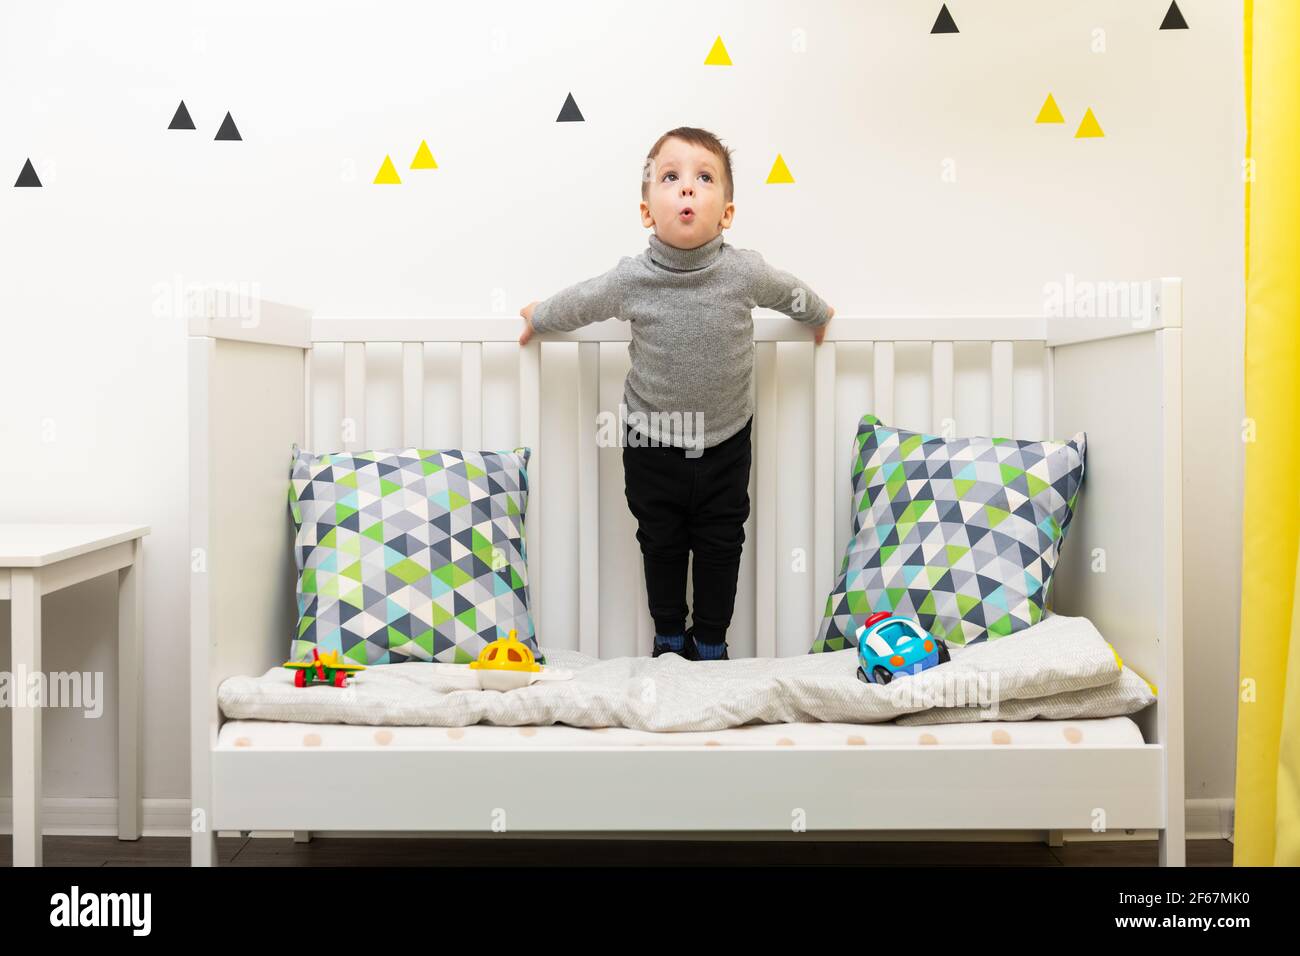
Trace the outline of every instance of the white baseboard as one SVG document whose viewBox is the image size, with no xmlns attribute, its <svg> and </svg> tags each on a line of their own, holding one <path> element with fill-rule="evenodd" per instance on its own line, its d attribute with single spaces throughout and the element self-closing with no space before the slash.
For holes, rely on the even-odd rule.
<svg viewBox="0 0 1300 956">
<path fill-rule="evenodd" d="M 1232 842 L 1234 836 L 1235 816 L 1235 803 L 1233 798 L 1188 799 L 1185 804 L 1185 826 L 1188 839 L 1224 839 Z"/>
<path fill-rule="evenodd" d="M 634 839 L 657 840 L 706 839 L 724 841 L 763 840 L 909 842 L 1044 842 L 1046 830 L 932 830 L 918 831 L 884 830 L 880 831 L 820 831 L 813 833 L 766 833 L 760 834 L 725 832 L 705 834 L 698 831 L 638 832 Z M 42 804 L 43 830 L 46 835 L 117 835 L 117 801 L 113 798 L 46 798 Z M 1231 798 L 1188 800 L 1185 807 L 1187 839 L 1233 839 L 1234 802 Z M 143 809 L 143 836 L 189 837 L 191 817 L 189 799 L 145 799 Z M 1093 832 L 1088 830 L 1064 830 L 1064 842 L 1142 841 L 1156 839 L 1155 830 Z M 634 835 L 612 832 L 505 834 L 524 839 L 626 839 Z M 318 834 L 323 837 L 428 838 L 432 833 L 332 831 Z M 0 799 L 0 834 L 12 834 L 12 798 L 4 797 Z M 257 831 L 255 837 L 292 837 L 290 831 Z M 447 837 L 491 836 L 491 834 L 441 833 Z"/>
<path fill-rule="evenodd" d="M 117 798 L 46 798 L 42 801 L 42 830 L 45 835 L 60 836 L 115 836 L 117 832 Z M 174 799 L 145 799 L 143 803 L 142 826 L 143 836 L 189 837 L 191 815 L 189 798 Z M 0 800 L 0 833 L 12 835 L 12 798 L 3 796 Z"/>
</svg>

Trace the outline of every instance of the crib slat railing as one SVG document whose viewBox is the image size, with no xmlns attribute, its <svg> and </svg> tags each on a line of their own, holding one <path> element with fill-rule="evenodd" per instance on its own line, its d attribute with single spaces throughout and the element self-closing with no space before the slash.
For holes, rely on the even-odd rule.
<svg viewBox="0 0 1300 956">
<path fill-rule="evenodd" d="M 954 402 L 954 347 L 952 341 L 936 341 L 931 344 L 931 387 L 932 427 L 934 434 L 953 438 L 945 430 L 953 418 Z"/>
<path fill-rule="evenodd" d="M 847 536 L 836 532 L 851 509 L 851 484 L 841 475 L 848 463 L 841 461 L 835 438 L 838 347 L 829 337 L 813 352 L 812 413 L 813 458 L 811 559 L 807 562 L 815 622 L 819 624 Z M 780 475 L 778 450 L 779 402 L 777 339 L 756 341 L 754 444 L 755 492 L 754 513 L 756 652 L 760 657 L 777 655 L 778 558 L 776 536 Z M 599 424 L 602 339 L 578 341 L 577 582 L 578 650 L 600 657 L 600 620 L 599 447 L 596 437 Z M 525 529 L 530 601 L 536 628 L 541 631 L 540 493 L 542 472 L 541 433 L 541 340 L 535 339 L 519 350 L 519 444 L 530 448 L 529 495 Z M 344 340 L 342 447 L 349 452 L 366 448 L 366 341 Z M 461 341 L 460 346 L 461 447 L 469 451 L 483 446 L 483 341 Z M 402 441 L 409 447 L 424 446 L 425 343 L 405 341 L 401 351 Z M 952 437 L 955 400 L 955 340 L 924 341 L 930 349 L 931 418 L 934 433 Z M 1005 339 L 990 343 L 991 433 L 1000 437 L 1013 434 L 1014 382 L 1014 341 Z M 872 412 L 885 423 L 895 423 L 896 339 L 872 341 Z M 637 560 L 636 652 L 648 654 L 653 640 L 650 618 L 639 611 L 647 605 L 643 563 Z M 305 396 L 310 410 L 312 398 L 309 360 Z M 1047 389 L 1052 387 L 1049 363 Z"/>
<path fill-rule="evenodd" d="M 303 433 L 301 447 L 308 450 L 312 450 L 316 448 L 314 433 L 314 420 L 313 416 L 314 406 L 313 371 L 314 348 L 309 347 L 304 350 L 304 375 L 303 386 L 304 418 Z"/>
<path fill-rule="evenodd" d="M 992 429 L 992 437 L 1011 437 L 1013 433 L 1013 343 L 1009 341 L 994 341 L 991 346 Z"/>
<path fill-rule="evenodd" d="M 895 343 L 891 341 L 875 341 L 873 345 L 873 380 L 874 402 L 873 412 L 883 423 L 894 424 L 894 383 L 895 361 Z"/>
<path fill-rule="evenodd" d="M 344 419 L 342 426 L 341 443 L 345 451 L 365 450 L 366 386 L 366 347 L 364 343 L 349 342 L 344 345 L 344 384 L 343 399 Z"/>
<path fill-rule="evenodd" d="M 424 381 L 424 345 L 420 343 L 403 343 L 402 350 L 402 440 L 404 445 L 410 448 L 424 448 L 424 424 L 423 403 Z"/>
<path fill-rule="evenodd" d="M 578 627 L 579 651 L 592 656 L 599 656 L 599 604 L 600 582 L 599 543 L 599 448 L 596 434 L 599 422 L 600 342 L 579 343 L 577 476 L 578 562 Z"/>
<path fill-rule="evenodd" d="M 541 417 L 540 341 L 535 338 L 519 349 L 519 445 L 531 449 L 527 470 L 528 498 L 525 513 L 524 547 L 526 559 L 527 586 L 530 610 L 535 630 L 541 635 L 540 534 L 540 494 L 544 455 L 540 447 Z"/>
<path fill-rule="evenodd" d="M 756 467 L 756 516 L 755 520 L 756 558 L 755 565 L 756 657 L 776 657 L 776 601 L 777 579 L 776 546 L 777 461 L 777 403 L 776 342 L 761 342 L 756 345 L 755 368 L 755 424 L 754 435 Z"/>
<path fill-rule="evenodd" d="M 836 417 L 836 399 L 835 388 L 837 365 L 836 344 L 824 342 L 814 347 L 813 374 L 813 437 L 814 441 L 813 510 L 813 554 L 811 563 L 812 606 L 816 620 L 824 610 L 824 602 L 833 582 L 836 537 L 835 530 L 835 478 L 837 467 L 834 444 L 834 428 Z"/>
<path fill-rule="evenodd" d="M 634 612 L 635 622 L 635 645 L 638 654 L 645 655 L 650 653 L 653 645 L 653 622 L 646 611 L 648 600 L 647 588 L 644 572 L 644 564 L 640 557 L 639 550 L 636 562 L 637 568 L 635 574 L 636 586 L 636 603 Z"/>
<path fill-rule="evenodd" d="M 477 342 L 466 342 L 461 344 L 461 450 L 478 450 L 482 448 L 482 344 Z"/>
</svg>

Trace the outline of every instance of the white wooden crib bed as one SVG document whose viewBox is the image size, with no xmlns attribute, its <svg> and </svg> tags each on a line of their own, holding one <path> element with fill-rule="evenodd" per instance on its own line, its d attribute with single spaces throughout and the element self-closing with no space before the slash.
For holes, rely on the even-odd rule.
<svg viewBox="0 0 1300 956">
<path fill-rule="evenodd" d="M 807 606 L 820 613 L 848 533 L 848 453 L 857 417 L 868 410 L 894 423 L 897 349 L 925 348 L 929 421 L 898 423 L 945 433 L 965 418 L 956 404 L 955 348 L 987 347 L 990 394 L 986 433 L 1034 439 L 1088 434 L 1086 481 L 1052 591 L 1057 613 L 1087 616 L 1129 665 L 1158 687 L 1157 702 L 1131 718 L 1140 733 L 1081 748 L 1057 734 L 1018 746 L 897 737 L 813 739 L 797 748 L 786 737 L 735 748 L 678 734 L 664 745 L 569 727 L 543 748 L 493 728 L 468 728 L 453 748 L 422 737 L 401 748 L 368 743 L 355 727 L 341 746 L 234 746 L 223 730 L 216 689 L 229 676 L 261 674 L 284 660 L 295 621 L 295 576 L 286 500 L 290 446 L 324 433 L 341 436 L 328 450 L 393 446 L 367 445 L 367 345 L 400 342 L 400 390 L 394 393 L 402 445 L 427 447 L 425 342 L 459 346 L 460 448 L 484 448 L 484 348 L 518 352 L 518 435 L 489 447 L 532 447 L 526 534 L 531 595 L 540 642 L 600 656 L 650 652 L 649 614 L 635 612 L 634 646 L 600 631 L 602 599 L 644 609 L 645 598 L 599 587 L 612 550 L 600 526 L 597 412 L 609 406 L 600 368 L 628 342 L 628 325 L 614 320 L 517 346 L 520 319 L 333 319 L 271 302 L 238 302 L 212 289 L 193 296 L 189 313 L 192 771 L 194 865 L 214 865 L 217 831 L 303 831 L 580 834 L 653 832 L 847 835 L 903 831 L 1043 831 L 1055 841 L 1067 830 L 1156 830 L 1161 865 L 1184 865 L 1181 504 L 1181 282 L 1153 281 L 1148 318 L 836 318 L 811 360 L 808 418 L 813 454 L 806 462 L 778 457 L 778 342 L 812 350 L 807 329 L 783 317 L 756 317 L 754 504 L 742 573 L 752 584 L 752 643 L 730 639 L 732 649 L 769 657 L 800 650 L 778 646 L 778 485 L 803 468 L 811 512 Z M 543 446 L 543 345 L 577 342 L 576 374 L 559 383 L 576 393 L 575 458 L 557 462 Z M 323 348 L 342 344 L 342 433 L 311 424 Z M 561 499 L 565 517 L 555 529 L 576 547 L 576 573 L 549 580 L 541 559 L 542 507 L 548 495 Z M 1020 342 L 1041 346 L 1041 373 L 1028 400 L 1042 409 L 1040 434 L 1015 434 L 1013 415 L 1024 381 L 1012 366 Z M 871 387 L 865 407 L 837 407 L 837 375 L 869 347 Z"/>
</svg>

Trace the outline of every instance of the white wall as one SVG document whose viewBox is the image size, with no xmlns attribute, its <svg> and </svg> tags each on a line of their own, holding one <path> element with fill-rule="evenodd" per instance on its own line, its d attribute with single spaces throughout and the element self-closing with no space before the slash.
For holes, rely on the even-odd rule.
<svg viewBox="0 0 1300 956">
<path fill-rule="evenodd" d="M 709 127 L 735 149 L 737 221 L 727 241 L 754 249 L 812 284 L 842 315 L 1040 313 L 1046 282 L 1185 277 L 1187 796 L 1232 796 L 1241 478 L 1242 228 L 1240 162 L 1244 144 L 1240 2 L 1180 0 L 1191 30 L 1158 32 L 1167 0 L 950 0 L 960 35 L 929 35 L 939 2 L 568 4 L 264 4 L 224 2 L 7 5 L 0 15 L 0 100 L 5 127 L 0 172 L 14 180 L 29 155 L 46 187 L 0 190 L 0 520 L 147 521 L 145 796 L 157 799 L 187 795 L 185 332 L 169 305 L 187 283 L 246 283 L 262 296 L 334 315 L 511 316 L 525 303 L 608 268 L 646 243 L 636 212 L 642 156 L 659 133 L 680 124 Z M 56 710 L 46 713 L 46 793 L 57 798 L 113 794 L 114 716 L 93 722 Z M 45 601 L 46 668 L 111 670 L 112 589 L 100 581 L 57 594 Z M 0 792 L 8 792 L 10 715 L 0 712 Z M 1049 90 L 1067 117 L 1064 127 L 1032 123 Z M 398 188 L 370 184 L 387 152 L 406 181 Z M 1107 134 L 1098 141 L 1072 138 L 1089 105 Z M 763 184 L 778 151 L 791 167 L 795 186 Z M 185 133 L 165 129 L 183 98 L 199 130 Z M 212 141 L 225 111 L 231 110 L 244 142 Z M 719 32 L 735 66 L 701 66 Z M 406 170 L 422 138 L 441 168 Z M 1020 408 L 1016 430 L 1039 438 L 1040 412 Z M 554 122 L 571 90 L 587 122 Z M 621 496 L 618 460 L 602 463 L 602 482 Z M 562 569 L 573 557 L 553 535 L 546 558 Z M 806 528 L 787 518 L 781 547 L 794 547 Z M 570 418 L 561 402 L 547 414 L 548 435 Z M 813 608 L 783 612 L 783 635 Z M 514 423 L 489 416 L 485 442 Z M 7 621 L 0 625 L 0 667 L 8 669 Z M 807 411 L 794 401 L 782 410 L 790 427 Z M 975 407 L 962 432 L 987 431 Z M 563 354 L 545 375 L 563 385 Z M 783 348 L 794 373 L 806 358 Z"/>
</svg>

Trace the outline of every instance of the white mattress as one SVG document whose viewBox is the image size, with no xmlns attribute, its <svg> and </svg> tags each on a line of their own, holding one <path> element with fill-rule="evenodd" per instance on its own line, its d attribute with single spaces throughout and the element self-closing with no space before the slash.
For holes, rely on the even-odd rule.
<svg viewBox="0 0 1300 956">
<path fill-rule="evenodd" d="M 749 725 L 713 731 L 653 732 L 618 727 L 582 728 L 559 724 L 536 726 L 500 726 L 481 723 L 464 727 L 376 726 L 229 719 L 220 730 L 216 749 L 263 748 L 287 749 L 476 748 L 618 747 L 635 746 L 810 746 L 819 748 L 864 746 L 909 747 L 929 745 L 965 746 L 1092 747 L 1143 746 L 1141 731 L 1130 717 L 1067 720 L 988 721 L 905 727 L 891 723 L 856 724 L 821 722 Z"/>
</svg>

